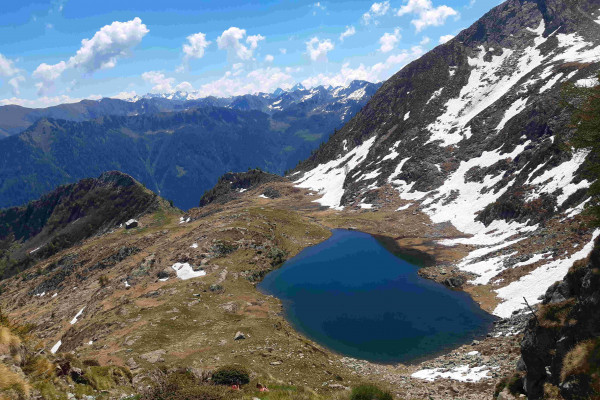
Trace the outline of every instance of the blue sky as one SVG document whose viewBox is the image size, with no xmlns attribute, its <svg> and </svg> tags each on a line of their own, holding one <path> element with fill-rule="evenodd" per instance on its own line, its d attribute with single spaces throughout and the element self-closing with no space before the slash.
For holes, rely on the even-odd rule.
<svg viewBox="0 0 600 400">
<path fill-rule="evenodd" d="M 353 1 L 231 1 L 171 0 L 167 2 L 151 0 L 49 0 L 25 1 L 3 0 L 0 15 L 0 104 L 19 104 L 32 107 L 40 107 L 87 98 L 125 97 L 153 92 L 188 91 L 203 95 L 225 96 L 286 88 L 300 82 L 308 87 L 322 84 L 343 85 L 354 79 L 377 81 L 386 79 L 409 62 L 470 25 L 498 3 L 494 0 L 395 0 L 376 2 Z"/>
</svg>

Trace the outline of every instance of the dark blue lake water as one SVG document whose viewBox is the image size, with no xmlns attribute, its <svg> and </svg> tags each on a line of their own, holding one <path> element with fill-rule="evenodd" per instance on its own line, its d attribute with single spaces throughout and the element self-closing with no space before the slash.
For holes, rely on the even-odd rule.
<svg viewBox="0 0 600 400">
<path fill-rule="evenodd" d="M 343 355 L 384 363 L 408 362 L 427 357 L 486 334 L 492 325 L 493 317 L 484 311 L 464 292 L 453 291 L 442 285 L 418 276 L 418 267 L 393 254 L 371 235 L 355 231 L 334 230 L 331 238 L 315 246 L 306 249 L 288 261 L 279 269 L 268 274 L 258 287 L 262 292 L 273 295 L 282 300 L 286 318 L 298 331 L 327 348 Z"/>
</svg>

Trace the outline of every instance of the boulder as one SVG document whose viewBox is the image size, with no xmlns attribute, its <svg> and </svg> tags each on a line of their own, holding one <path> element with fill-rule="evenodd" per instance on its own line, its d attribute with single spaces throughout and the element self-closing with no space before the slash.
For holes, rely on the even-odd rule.
<svg viewBox="0 0 600 400">
<path fill-rule="evenodd" d="M 131 229 L 137 227 L 138 227 L 138 221 L 134 219 L 129 219 L 125 224 L 125 228 L 126 230 Z"/>
</svg>

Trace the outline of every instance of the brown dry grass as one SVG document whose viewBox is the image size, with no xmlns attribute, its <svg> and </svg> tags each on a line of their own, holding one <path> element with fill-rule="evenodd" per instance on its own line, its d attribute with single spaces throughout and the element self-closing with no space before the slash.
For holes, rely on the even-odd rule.
<svg viewBox="0 0 600 400">
<path fill-rule="evenodd" d="M 9 369 L 6 365 L 0 363 L 0 394 L 11 399 L 25 399 L 29 398 L 31 388 L 28 383 L 23 377 Z"/>
</svg>

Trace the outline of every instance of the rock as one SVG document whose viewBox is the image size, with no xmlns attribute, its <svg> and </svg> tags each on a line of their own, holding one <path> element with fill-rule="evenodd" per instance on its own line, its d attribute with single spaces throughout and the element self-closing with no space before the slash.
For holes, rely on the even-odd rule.
<svg viewBox="0 0 600 400">
<path fill-rule="evenodd" d="M 511 394 L 508 390 L 508 388 L 504 388 L 499 394 L 497 398 L 497 400 L 514 400 L 517 398 Z"/>
<path fill-rule="evenodd" d="M 210 286 L 209 290 L 212 292 L 221 292 L 223 290 L 223 286 L 219 284 L 214 284 Z"/>
<path fill-rule="evenodd" d="M 134 219 L 129 219 L 125 224 L 125 228 L 126 230 L 131 229 L 137 227 L 138 227 L 138 221 Z"/>
<path fill-rule="evenodd" d="M 176 272 L 171 268 L 165 268 L 161 270 L 157 273 L 158 280 L 159 279 L 165 279 L 173 277 L 176 277 Z"/>
<path fill-rule="evenodd" d="M 332 389 L 343 390 L 350 390 L 350 388 L 343 385 L 334 383 L 335 384 L 331 384 L 327 385 L 328 387 Z"/>
<path fill-rule="evenodd" d="M 141 358 L 151 363 L 162 362 L 164 362 L 164 358 L 162 357 L 166 352 L 165 350 L 159 349 L 154 351 L 153 351 L 140 355 L 140 359 Z"/>
<path fill-rule="evenodd" d="M 444 280 L 443 284 L 451 288 L 460 288 L 466 282 L 466 278 L 462 276 L 453 276 L 455 277 L 450 277 Z"/>
<path fill-rule="evenodd" d="M 127 360 L 127 365 L 131 370 L 135 370 L 135 369 L 139 368 L 139 366 L 132 357 Z"/>
<path fill-rule="evenodd" d="M 275 366 L 281 365 L 282 363 L 282 361 L 274 361 L 270 363 L 270 365 Z"/>
<path fill-rule="evenodd" d="M 241 332 L 239 331 L 235 334 L 234 339 L 235 340 L 242 340 L 246 339 L 246 336 Z"/>
<path fill-rule="evenodd" d="M 220 305 L 226 312 L 234 313 L 237 312 L 238 308 L 239 308 L 237 304 L 236 303 L 232 301 L 232 302 L 225 303 Z"/>
</svg>

